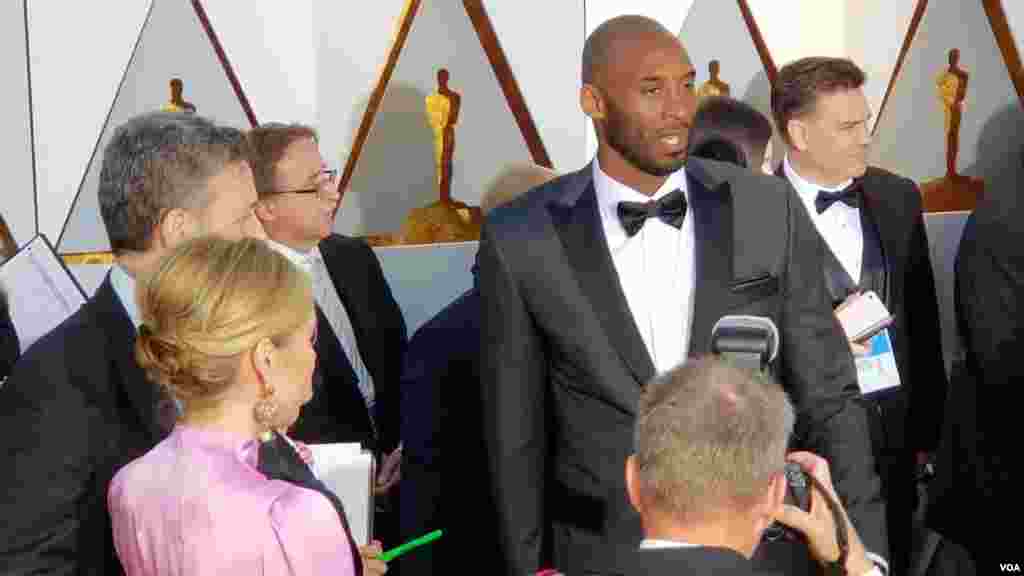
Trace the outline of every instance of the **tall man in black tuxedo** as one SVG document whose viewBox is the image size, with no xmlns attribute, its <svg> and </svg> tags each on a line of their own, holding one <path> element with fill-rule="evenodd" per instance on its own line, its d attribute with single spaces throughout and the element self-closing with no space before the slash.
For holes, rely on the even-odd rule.
<svg viewBox="0 0 1024 576">
<path fill-rule="evenodd" d="M 116 260 L 105 280 L 82 308 L 24 352 L 0 393 L 0 448 L 6 472 L 0 476 L 0 572 L 6 575 L 37 574 L 122 574 L 114 549 L 106 501 L 109 482 L 120 467 L 144 454 L 164 438 L 175 422 L 175 403 L 146 378 L 134 357 L 134 341 L 140 320 L 135 301 L 135 285 L 155 269 L 163 255 L 188 238 L 211 234 L 233 239 L 248 236 L 264 237 L 252 210 L 257 198 L 243 134 L 236 129 L 217 126 L 200 116 L 156 112 L 136 117 L 117 128 L 104 151 L 98 191 L 100 209 Z"/>
<path fill-rule="evenodd" d="M 625 478 L 630 501 L 641 515 L 644 534 L 636 555 L 641 568 L 633 573 L 651 575 L 756 574 L 751 559 L 766 529 L 774 522 L 781 522 L 805 537 L 812 555 L 820 565 L 843 568 L 850 576 L 882 576 L 879 568 L 869 561 L 860 538 L 835 499 L 827 462 L 810 452 L 785 453 L 795 420 L 793 408 L 779 384 L 764 374 L 737 367 L 712 356 L 690 361 L 654 379 L 645 386 L 637 411 L 634 453 L 627 458 Z M 811 501 L 808 511 L 784 504 L 787 481 L 782 468 L 787 459 L 818 482 L 808 487 Z M 835 537 L 837 521 L 844 523 L 849 547 L 843 559 Z"/>
<path fill-rule="evenodd" d="M 960 241 L 955 266 L 955 296 L 957 324 L 964 351 L 963 377 L 953 377 L 941 446 L 936 459 L 936 476 L 929 486 L 928 526 L 968 550 L 979 574 L 995 573 L 997 563 L 1023 562 L 1017 531 L 993 526 L 993 520 L 1022 509 L 1020 453 L 1013 423 L 1020 417 L 1019 385 L 1024 381 L 1024 207 L 1018 189 L 1011 188 L 989 196 L 970 216 Z"/>
<path fill-rule="evenodd" d="M 827 457 L 839 480 L 839 490 L 863 532 L 883 531 L 884 504 L 880 501 L 863 410 L 854 400 L 857 392 L 851 355 L 831 310 L 821 274 L 821 245 L 803 208 L 786 182 L 732 165 L 686 158 L 688 130 L 696 105 L 693 66 L 678 39 L 652 19 L 626 15 L 604 23 L 588 38 L 583 53 L 581 105 L 596 127 L 599 143 L 596 161 L 579 171 L 559 178 L 491 212 L 483 228 L 479 263 L 482 306 L 482 379 L 486 436 L 499 509 L 500 535 L 509 561 L 505 573 L 521 576 L 544 564 L 543 550 L 550 544 L 555 567 L 570 574 L 627 572 L 641 533 L 639 519 L 626 497 L 621 466 L 629 452 L 636 404 L 644 382 L 693 355 L 708 352 L 713 325 L 725 314 L 769 316 L 780 328 L 781 349 L 774 367 L 798 407 L 797 445 Z"/>
<path fill-rule="evenodd" d="M 915 472 L 916 459 L 934 451 L 938 443 L 947 382 L 941 348 L 941 335 L 933 275 L 918 188 L 911 180 L 866 164 L 867 149 L 870 142 L 870 111 L 861 87 L 866 77 L 856 65 L 845 59 L 815 57 L 798 60 L 781 68 L 772 93 L 773 113 L 787 144 L 787 154 L 778 171 L 793 185 L 825 244 L 824 277 L 834 307 L 858 291 L 875 291 L 895 319 L 888 329 L 901 386 L 866 394 L 863 401 L 869 410 L 875 459 L 880 469 L 886 501 L 888 535 L 893 574 L 901 574 L 908 570 L 912 514 L 916 497 Z M 857 355 L 867 352 L 854 345 Z"/>
<path fill-rule="evenodd" d="M 375 490 L 381 496 L 389 493 L 398 480 L 401 455 L 399 444 L 399 378 L 407 341 L 405 321 L 373 251 L 363 240 L 331 233 L 338 199 L 336 172 L 327 169 L 319 151 L 317 133 L 309 126 L 268 123 L 248 132 L 256 187 L 260 200 L 256 213 L 268 235 L 270 245 L 312 275 L 318 316 L 317 361 L 313 399 L 305 405 L 291 434 L 298 440 L 312 443 L 357 442 L 384 458 Z M 393 539 L 396 519 L 393 513 L 385 519 L 395 522 L 375 526 Z"/>
</svg>

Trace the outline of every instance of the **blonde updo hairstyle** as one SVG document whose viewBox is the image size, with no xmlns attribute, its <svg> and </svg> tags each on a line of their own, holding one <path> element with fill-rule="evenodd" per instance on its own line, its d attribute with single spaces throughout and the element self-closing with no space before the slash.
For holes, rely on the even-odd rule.
<svg viewBox="0 0 1024 576">
<path fill-rule="evenodd" d="M 150 380 L 166 387 L 183 405 L 185 414 L 205 411 L 216 406 L 236 380 L 241 356 L 267 337 L 278 347 L 313 315 L 312 285 L 308 276 L 260 240 L 249 238 L 236 241 L 207 237 L 186 241 L 163 259 L 158 270 L 139 287 L 138 302 L 143 323 L 135 347 L 136 359 Z"/>
</svg>

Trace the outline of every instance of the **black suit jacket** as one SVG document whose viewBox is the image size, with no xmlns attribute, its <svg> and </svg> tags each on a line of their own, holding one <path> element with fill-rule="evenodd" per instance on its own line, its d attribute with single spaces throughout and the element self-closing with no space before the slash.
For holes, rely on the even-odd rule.
<svg viewBox="0 0 1024 576">
<path fill-rule="evenodd" d="M 0 391 L 0 450 L 7 473 L 0 475 L 0 508 L 5 514 L 0 526 L 0 574 L 121 574 L 121 568 L 114 551 L 106 501 L 109 482 L 120 467 L 148 451 L 164 437 L 158 425 L 155 410 L 160 390 L 148 382 L 134 359 L 135 329 L 107 277 L 92 298 L 75 314 L 28 349 L 15 366 L 12 375 Z"/>
<path fill-rule="evenodd" d="M 759 575 L 767 576 L 771 573 L 754 570 L 752 562 L 734 550 L 726 548 L 699 546 L 695 547 L 643 549 L 636 551 L 636 568 L 628 572 L 628 576 L 677 576 Z"/>
<path fill-rule="evenodd" d="M 445 529 L 445 538 L 401 557 L 399 564 L 403 573 L 419 575 L 443 574 L 455 559 L 448 542 L 458 542 L 457 550 L 472 550 L 473 558 L 484 559 L 478 566 L 489 569 L 497 565 L 498 547 L 491 495 L 486 479 L 487 468 L 479 399 L 480 302 L 478 290 L 474 287 L 461 295 L 416 331 L 410 342 L 402 383 L 403 485 L 400 506 L 402 542 L 439 528 Z"/>
<path fill-rule="evenodd" d="M 551 524 L 555 566 L 569 573 L 626 569 L 641 534 L 639 518 L 626 497 L 623 466 L 631 448 L 636 406 L 641 388 L 656 372 L 630 313 L 601 228 L 590 166 L 533 190 L 488 215 L 482 233 L 480 260 L 484 418 L 504 548 L 509 556 L 506 573 L 520 575 L 539 568 L 547 524 Z M 726 313 L 770 316 L 780 328 L 781 348 L 773 367 L 798 409 L 795 444 L 828 458 L 841 495 L 861 533 L 884 535 L 884 509 L 870 451 L 865 413 L 855 399 L 858 394 L 852 358 L 832 312 L 821 272 L 822 245 L 798 198 L 786 182 L 722 163 L 692 159 L 687 164 L 690 216 L 695 221 L 696 273 L 690 355 L 708 354 L 712 325 Z M 871 551 L 885 550 L 884 537 L 874 542 L 866 535 Z"/>
<path fill-rule="evenodd" d="M 0 293 L 0 380 L 9 376 L 11 369 L 18 358 L 20 354 L 20 342 L 17 333 L 10 316 L 8 301 L 8 297 L 6 293 Z"/>
<path fill-rule="evenodd" d="M 1022 508 L 1019 448 L 1012 424 L 1020 418 L 1019 386 L 1024 380 L 1024 211 L 1015 189 L 1000 203 L 995 197 L 979 207 L 967 222 L 959 246 L 955 267 L 957 324 L 963 348 L 963 362 L 955 362 L 943 438 L 936 465 L 936 476 L 929 486 L 929 525 L 942 535 L 967 547 L 986 569 L 1017 553 L 1016 531 L 977 528 L 990 519 Z"/>
<path fill-rule="evenodd" d="M 319 314 L 317 347 L 318 364 L 314 378 L 315 393 L 312 400 L 303 407 L 298 421 L 290 432 L 295 438 L 308 443 L 331 442 L 359 442 L 379 452 L 391 452 L 399 443 L 399 383 L 402 363 L 407 343 L 406 324 L 372 249 L 361 239 L 333 234 L 320 242 L 319 246 L 331 280 L 352 323 L 361 357 L 374 381 L 376 435 L 373 430 L 365 401 L 355 381 L 339 378 L 324 382 L 324 363 L 344 361 L 340 357 L 344 352 L 324 316 Z"/>
<path fill-rule="evenodd" d="M 876 167 L 869 167 L 863 177 L 863 208 L 877 228 L 886 268 L 886 292 L 879 295 L 895 319 L 889 330 L 904 393 L 887 404 L 884 445 L 890 452 L 931 451 L 936 449 L 941 431 L 942 414 L 948 385 L 941 348 L 941 333 L 933 270 L 923 217 L 920 191 L 913 181 Z M 907 482 L 907 490 L 913 490 L 912 482 Z M 784 175 L 780 166 L 777 175 Z"/>
</svg>

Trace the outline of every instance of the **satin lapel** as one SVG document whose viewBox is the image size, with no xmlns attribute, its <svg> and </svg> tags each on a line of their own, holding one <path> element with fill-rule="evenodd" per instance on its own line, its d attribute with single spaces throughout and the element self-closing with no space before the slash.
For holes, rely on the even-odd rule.
<svg viewBox="0 0 1024 576">
<path fill-rule="evenodd" d="M 883 296 L 884 302 L 892 303 L 892 287 L 894 279 L 899 272 L 893 269 L 896 263 L 904 261 L 905 255 L 901 249 L 901 233 L 905 233 L 902 214 L 898 213 L 891 205 L 887 205 L 882 197 L 885 192 L 882 188 L 878 179 L 869 172 L 865 176 L 863 184 L 863 206 L 867 211 L 867 215 L 874 221 L 878 234 L 885 269 L 889 278 L 885 283 L 887 293 Z"/>
<path fill-rule="evenodd" d="M 698 164 L 692 163 L 694 167 L 687 169 L 690 215 L 694 220 L 695 248 L 695 281 L 689 355 L 694 356 L 710 353 L 710 342 L 711 330 L 720 317 L 730 294 L 730 286 L 733 276 L 733 216 L 732 193 L 728 182 L 714 183 Z"/>
<path fill-rule="evenodd" d="M 143 427 L 149 435 L 152 444 L 159 442 L 165 435 L 160 426 L 156 407 L 161 398 L 159 388 L 147 379 L 144 372 L 137 364 L 134 354 L 134 346 L 136 338 L 136 330 L 112 286 L 108 275 L 93 297 L 92 302 L 96 307 L 96 321 L 101 327 L 107 338 L 106 347 L 112 362 L 112 369 L 108 377 L 124 394 L 135 411 Z"/>
<path fill-rule="evenodd" d="M 591 179 L 576 201 L 570 204 L 552 204 L 548 206 L 556 229 L 560 237 L 573 272 L 582 291 L 586 296 L 599 319 L 610 342 L 641 386 L 655 374 L 655 368 L 631 313 L 610 254 L 600 218 L 594 186 Z"/>
</svg>

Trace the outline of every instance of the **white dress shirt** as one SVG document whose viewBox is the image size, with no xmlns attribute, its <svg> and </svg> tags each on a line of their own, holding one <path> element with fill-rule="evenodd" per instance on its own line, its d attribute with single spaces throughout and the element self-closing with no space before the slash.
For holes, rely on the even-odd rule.
<svg viewBox="0 0 1024 576">
<path fill-rule="evenodd" d="M 658 539 L 643 539 L 638 548 L 642 550 L 647 549 L 684 548 L 691 548 L 701 546 L 683 541 L 677 541 Z M 862 576 L 884 576 L 881 570 L 877 565 Z"/>
<path fill-rule="evenodd" d="M 784 160 L 784 173 L 795 189 L 798 195 L 803 202 L 817 230 L 845 270 L 856 284 L 860 282 L 863 252 L 863 236 L 859 209 L 840 202 L 835 202 L 819 215 L 814 203 L 820 190 L 829 193 L 837 193 L 852 183 L 852 179 L 836 187 L 826 187 L 815 184 L 805 179 L 794 170 L 787 155 Z"/>
<path fill-rule="evenodd" d="M 372 417 L 372 410 L 374 403 L 374 386 L 372 378 L 360 354 L 351 320 L 331 280 L 319 248 L 315 246 L 308 252 L 302 253 L 278 242 L 267 239 L 269 246 L 286 257 L 293 263 L 312 276 L 314 298 L 331 327 L 350 363 L 357 378 L 358 385 Z"/>
<path fill-rule="evenodd" d="M 683 541 L 676 541 L 660 539 L 645 539 L 641 541 L 639 548 L 642 549 L 654 549 L 677 548 L 691 548 L 699 546 Z"/>
<path fill-rule="evenodd" d="M 691 324 L 695 279 L 694 252 L 695 238 L 685 170 L 681 169 L 670 175 L 653 196 L 649 197 L 618 182 L 603 172 L 596 157 L 593 162 L 593 174 L 595 190 L 606 241 L 631 313 L 657 372 L 666 372 L 687 359 Z M 659 199 L 678 188 L 689 200 L 682 227 L 678 229 L 655 218 L 648 218 L 639 232 L 632 237 L 628 236 L 618 216 L 617 207 L 620 201 L 646 202 Z"/>
<path fill-rule="evenodd" d="M 128 316 L 134 328 L 138 329 L 142 322 L 135 297 L 135 280 L 119 265 L 115 263 L 110 270 L 110 280 L 113 291 L 117 296 Z"/>
</svg>

